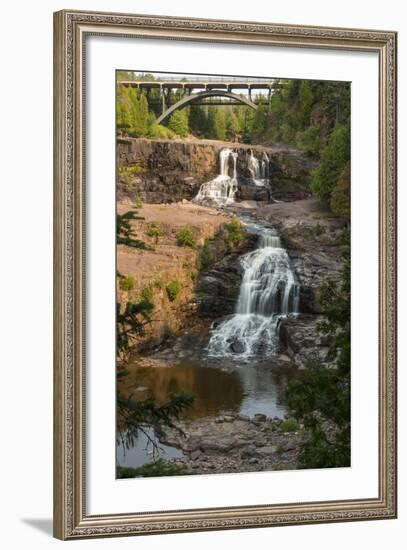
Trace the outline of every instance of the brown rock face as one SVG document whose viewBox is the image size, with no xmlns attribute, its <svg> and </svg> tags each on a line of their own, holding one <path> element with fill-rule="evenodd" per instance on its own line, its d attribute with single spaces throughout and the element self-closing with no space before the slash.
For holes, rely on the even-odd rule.
<svg viewBox="0 0 407 550">
<path fill-rule="evenodd" d="M 154 141 L 140 138 L 140 139 L 119 140 L 117 146 L 119 172 L 118 191 L 119 201 L 131 197 L 131 192 L 136 193 L 144 201 L 148 203 L 167 203 L 178 202 L 184 199 L 190 200 L 196 195 L 202 183 L 209 180 L 215 176 L 217 172 L 219 148 L 209 145 L 173 140 Z M 126 180 L 123 176 L 127 167 L 131 173 L 131 181 Z"/>
<path fill-rule="evenodd" d="M 219 152 L 226 147 L 233 148 L 237 153 L 237 172 L 239 187 L 236 200 L 251 200 L 270 202 L 271 197 L 281 200 L 298 200 L 308 196 L 307 184 L 310 170 L 315 165 L 304 153 L 288 149 L 231 143 L 212 140 L 150 140 L 143 138 L 120 138 L 117 142 L 118 176 L 118 200 L 124 202 L 129 200 L 133 201 L 135 196 L 148 203 L 167 203 L 178 202 L 184 199 L 191 200 L 197 193 L 202 183 L 209 181 L 219 174 Z M 271 188 L 255 186 L 247 163 L 252 152 L 258 160 L 269 159 L 267 170 Z"/>
</svg>

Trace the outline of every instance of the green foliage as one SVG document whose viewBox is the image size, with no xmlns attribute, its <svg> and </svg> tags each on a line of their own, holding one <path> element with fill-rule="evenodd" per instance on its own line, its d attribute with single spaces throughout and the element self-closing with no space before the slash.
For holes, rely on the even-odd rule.
<svg viewBox="0 0 407 550">
<path fill-rule="evenodd" d="M 225 111 L 222 109 L 216 109 L 213 122 L 213 127 L 214 135 L 215 139 L 222 140 L 226 140 L 226 122 Z"/>
<path fill-rule="evenodd" d="M 302 446 L 300 456 L 302 466 L 309 468 L 344 467 L 350 465 L 350 268 L 349 250 L 343 257 L 343 267 L 341 284 L 329 281 L 322 287 L 320 301 L 324 318 L 318 329 L 328 342 L 330 358 L 335 361 L 335 367 L 327 367 L 314 358 L 307 361 L 303 377 L 288 383 L 287 388 L 288 404 L 295 418 L 302 420 L 309 433 L 309 438 Z"/>
<path fill-rule="evenodd" d="M 318 158 L 321 148 L 321 144 L 320 129 L 314 126 L 311 126 L 298 135 L 297 144 L 298 148 Z"/>
<path fill-rule="evenodd" d="M 143 202 L 141 198 L 137 192 L 135 192 L 133 198 L 135 206 L 139 209 L 143 207 Z"/>
<path fill-rule="evenodd" d="M 119 393 L 117 395 L 117 425 L 119 434 L 119 440 L 128 448 L 133 447 L 140 431 L 146 436 L 148 442 L 152 445 L 155 452 L 159 452 L 160 449 L 156 439 L 164 437 L 166 427 L 174 428 L 181 433 L 183 433 L 181 429 L 176 426 L 175 421 L 180 419 L 181 414 L 186 410 L 192 407 L 194 399 L 193 395 L 186 392 L 180 393 L 170 393 L 167 401 L 163 404 L 158 404 L 153 396 L 144 400 L 136 400 L 126 397 Z M 154 435 L 150 435 L 152 430 Z"/>
<path fill-rule="evenodd" d="M 348 219 L 350 218 L 350 163 L 348 162 L 343 168 L 339 175 L 338 179 L 335 186 L 332 191 L 330 199 L 330 205 L 332 212 L 340 217 Z"/>
<path fill-rule="evenodd" d="M 137 216 L 137 211 L 131 210 L 121 215 L 117 214 L 116 219 L 116 229 L 117 235 L 116 240 L 117 244 L 121 244 L 135 248 L 144 249 L 148 249 L 147 245 L 142 241 L 135 238 L 136 236 L 135 232 L 131 224 L 131 221 L 136 220 L 141 220 L 145 218 Z"/>
<path fill-rule="evenodd" d="M 318 158 L 325 147 L 336 124 L 348 126 L 350 115 L 350 83 L 302 80 L 279 80 L 277 88 L 272 95 L 266 127 L 263 136 L 301 149 Z"/>
<path fill-rule="evenodd" d="M 189 109 L 189 119 L 188 124 L 191 132 L 196 135 L 200 137 L 206 135 L 207 125 L 207 112 L 203 106 L 197 105 L 191 105 Z"/>
<path fill-rule="evenodd" d="M 284 432 L 293 432 L 298 431 L 299 427 L 299 425 L 298 421 L 294 418 L 288 418 L 283 421 L 280 427 L 281 431 Z"/>
<path fill-rule="evenodd" d="M 130 276 L 122 277 L 119 280 L 119 286 L 121 290 L 126 291 L 130 291 L 134 289 L 135 284 L 135 280 L 133 276 L 129 275 Z"/>
<path fill-rule="evenodd" d="M 168 298 L 171 302 L 175 300 L 181 291 L 181 286 L 178 280 L 170 282 L 166 286 L 166 291 Z"/>
<path fill-rule="evenodd" d="M 260 136 L 264 134 L 266 130 L 267 126 L 267 121 L 268 111 L 267 107 L 264 103 L 260 103 L 257 108 L 252 119 L 251 130 L 251 134 L 254 135 Z"/>
<path fill-rule="evenodd" d="M 150 222 L 152 223 L 149 223 L 146 231 L 146 235 L 155 239 L 155 242 L 158 243 L 159 238 L 165 235 L 165 233 L 163 229 L 158 226 L 155 222 Z"/>
<path fill-rule="evenodd" d="M 171 129 L 164 126 L 155 122 L 149 127 L 149 129 L 147 133 L 147 137 L 151 139 L 173 139 L 177 136 L 176 135 Z"/>
<path fill-rule="evenodd" d="M 174 476 L 185 475 L 192 475 L 193 473 L 190 469 L 185 466 L 169 463 L 160 458 L 153 462 L 144 464 L 143 466 L 137 468 L 117 466 L 117 478 L 121 479 L 123 478 L 146 477 Z"/>
<path fill-rule="evenodd" d="M 212 263 L 213 262 L 213 258 L 210 250 L 210 246 L 209 242 L 205 242 L 200 251 L 199 261 L 200 269 L 205 269 L 209 267 Z"/>
<path fill-rule="evenodd" d="M 240 133 L 240 127 L 238 118 L 236 114 L 233 110 L 229 110 L 226 115 L 226 130 L 227 138 L 230 139 L 234 139 L 236 135 Z"/>
<path fill-rule="evenodd" d="M 154 291 L 154 289 L 153 284 L 149 284 L 145 286 L 144 286 L 140 293 L 140 302 L 145 303 L 153 303 Z"/>
<path fill-rule="evenodd" d="M 130 166 L 120 167 L 118 172 L 119 174 L 119 179 L 127 185 L 129 193 L 133 195 L 133 201 L 137 209 L 143 207 L 143 203 L 137 191 L 137 186 L 134 177 L 135 175 L 140 174 L 147 172 L 147 169 L 143 167 L 136 164 L 137 165 Z"/>
<path fill-rule="evenodd" d="M 134 164 L 136 165 L 121 167 L 119 169 L 119 175 L 122 180 L 127 184 L 131 184 L 132 180 L 132 176 L 135 175 L 145 173 L 149 170 L 137 164 Z"/>
<path fill-rule="evenodd" d="M 310 81 L 306 80 L 302 80 L 299 87 L 298 98 L 298 102 L 300 113 L 300 123 L 305 126 L 309 121 L 310 114 L 311 110 L 314 100 L 314 96 L 312 90 Z"/>
<path fill-rule="evenodd" d="M 116 99 L 116 123 L 118 128 L 126 131 L 134 136 L 144 135 L 147 133 L 149 125 L 149 114 L 148 103 L 145 95 L 134 88 L 130 86 L 125 86 L 118 83 Z"/>
<path fill-rule="evenodd" d="M 131 78 L 119 78 L 117 89 L 116 104 L 116 123 L 118 130 L 125 132 L 134 137 L 145 136 L 154 139 L 171 139 L 175 137 L 174 132 L 156 122 L 156 115 L 152 109 L 150 109 L 146 95 L 132 87 L 120 84 L 120 80 L 134 80 L 134 73 Z M 150 90 L 150 96 L 154 96 L 153 99 L 157 99 L 156 95 L 158 90 Z"/>
<path fill-rule="evenodd" d="M 313 193 L 323 200 L 329 203 L 332 191 L 337 182 L 341 172 L 350 159 L 350 131 L 348 125 L 337 124 L 334 129 L 325 148 L 322 152 L 320 165 L 318 169 L 314 170 L 311 174 L 312 178 L 310 186 Z"/>
<path fill-rule="evenodd" d="M 176 237 L 178 246 L 187 246 L 192 248 L 196 248 L 196 243 L 192 229 L 186 226 L 184 226 L 177 232 Z"/>
<path fill-rule="evenodd" d="M 185 109 L 175 110 L 171 116 L 168 124 L 168 128 L 175 134 L 181 137 L 187 137 L 189 133 L 188 118 L 188 111 Z"/>
<path fill-rule="evenodd" d="M 245 238 L 245 231 L 243 226 L 237 217 L 233 217 L 231 221 L 223 225 L 224 233 L 224 240 L 228 248 L 231 249 L 240 246 L 244 242 Z"/>
<path fill-rule="evenodd" d="M 116 331 L 117 351 L 122 361 L 126 360 L 129 355 L 132 351 L 139 337 L 145 335 L 145 326 L 151 323 L 151 313 L 154 307 L 150 301 L 142 301 L 137 303 L 129 302 L 128 301 L 123 311 L 118 302 L 116 310 Z"/>
</svg>

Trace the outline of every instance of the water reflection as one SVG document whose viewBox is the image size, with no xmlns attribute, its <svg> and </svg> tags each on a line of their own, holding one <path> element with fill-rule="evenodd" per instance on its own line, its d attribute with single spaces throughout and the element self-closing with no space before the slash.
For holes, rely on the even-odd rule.
<svg viewBox="0 0 407 550">
<path fill-rule="evenodd" d="M 169 393 L 185 391 L 193 393 L 195 397 L 193 408 L 183 414 L 191 420 L 208 417 L 215 417 L 221 414 L 236 413 L 252 416 L 258 412 L 274 417 L 283 417 L 286 412 L 284 400 L 284 388 L 288 380 L 297 375 L 293 368 L 277 366 L 272 362 L 259 362 L 251 361 L 237 365 L 233 361 L 213 359 L 209 361 L 184 360 L 173 366 L 157 366 L 151 367 L 141 366 L 135 363 L 128 367 L 128 374 L 118 379 L 118 389 L 123 395 L 139 400 L 154 396 L 158 403 L 167 402 Z M 117 443 L 117 463 L 122 466 L 138 467 L 154 460 L 152 449 L 143 433 L 140 432 L 133 447 L 127 450 L 121 441 Z M 166 460 L 181 457 L 183 452 L 178 449 L 161 444 L 160 456 Z"/>
<path fill-rule="evenodd" d="M 159 456 L 154 453 L 151 445 L 148 441 L 147 436 L 139 430 L 138 436 L 135 440 L 134 446 L 127 448 L 122 441 L 119 441 L 116 448 L 116 454 L 117 464 L 123 467 L 128 467 L 137 468 L 144 465 L 145 463 L 152 462 Z M 179 458 L 183 456 L 183 452 L 181 450 L 159 443 L 160 450 L 159 457 L 167 460 L 175 458 Z M 148 434 L 152 437 L 154 436 L 152 429 L 145 428 Z"/>
<path fill-rule="evenodd" d="M 163 367 L 146 367 L 135 364 L 128 366 L 128 374 L 119 380 L 119 391 L 126 396 L 131 396 L 135 399 L 140 400 L 153 396 L 160 403 L 164 403 L 168 398 L 169 393 L 185 391 L 193 393 L 195 397 L 193 408 L 185 414 L 192 418 L 213 417 L 223 413 L 239 413 L 251 416 L 257 413 L 261 413 L 273 416 L 283 417 L 286 412 L 283 389 L 292 372 L 288 369 L 276 368 L 269 364 L 252 362 L 240 365 L 224 362 L 202 362 L 186 360 L 173 366 Z"/>
</svg>

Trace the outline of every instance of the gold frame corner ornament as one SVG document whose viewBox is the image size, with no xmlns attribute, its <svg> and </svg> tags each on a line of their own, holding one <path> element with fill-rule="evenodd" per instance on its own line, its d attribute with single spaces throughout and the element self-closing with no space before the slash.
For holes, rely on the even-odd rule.
<svg viewBox="0 0 407 550">
<path fill-rule="evenodd" d="M 396 218 L 396 64 L 397 32 L 338 28 L 127 14 L 120 14 L 64 10 L 54 13 L 54 351 L 54 536 L 63 540 L 80 538 L 195 531 L 394 518 L 397 514 L 396 383 Z M 84 115 L 83 90 L 85 37 L 94 34 L 101 35 L 238 43 L 377 52 L 379 61 L 379 348 L 379 493 L 377 498 L 368 499 L 188 510 L 181 511 L 90 516 L 86 514 L 85 471 L 85 369 L 84 352 L 85 330 L 85 234 L 84 227 L 85 195 L 83 191 L 84 177 Z"/>
</svg>

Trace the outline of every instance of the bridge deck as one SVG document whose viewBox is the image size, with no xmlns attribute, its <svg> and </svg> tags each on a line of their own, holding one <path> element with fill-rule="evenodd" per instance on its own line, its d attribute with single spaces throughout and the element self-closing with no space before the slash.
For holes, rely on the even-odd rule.
<svg viewBox="0 0 407 550">
<path fill-rule="evenodd" d="M 134 81 L 124 80 L 119 82 L 123 85 L 141 88 L 154 88 L 187 89 L 257 89 L 268 89 L 277 87 L 275 81 L 254 81 L 250 82 L 242 81 L 191 81 Z"/>
</svg>

